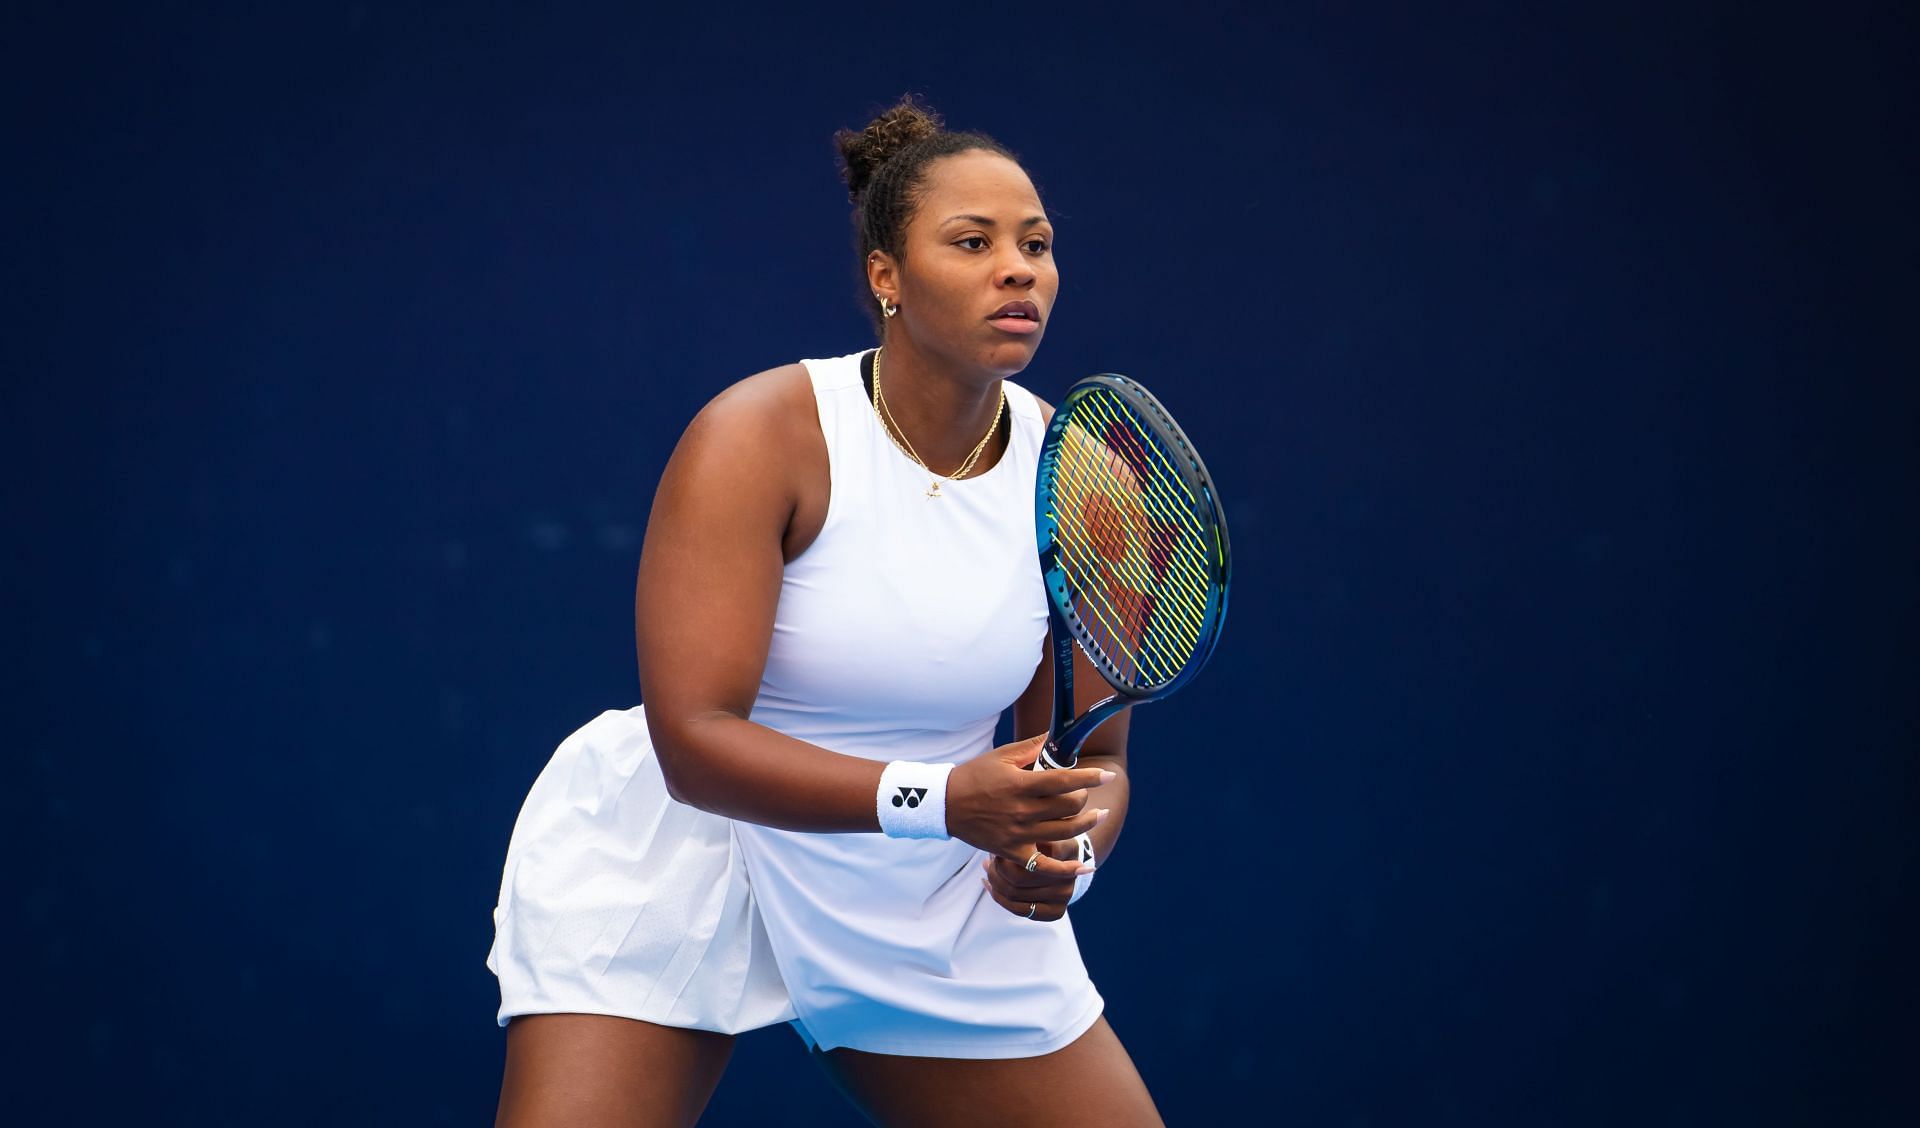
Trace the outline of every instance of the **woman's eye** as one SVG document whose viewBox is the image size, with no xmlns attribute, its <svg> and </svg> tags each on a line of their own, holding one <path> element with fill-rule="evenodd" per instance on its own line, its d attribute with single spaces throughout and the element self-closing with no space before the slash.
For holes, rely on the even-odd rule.
<svg viewBox="0 0 1920 1128">
<path fill-rule="evenodd" d="M 1035 254 L 1041 254 L 1046 252 L 1048 248 L 1048 244 L 1043 240 L 1039 239 L 1029 240 L 1027 245 L 1029 252 Z"/>
<path fill-rule="evenodd" d="M 965 246 L 970 250 L 979 250 L 984 248 L 986 240 L 982 236 L 971 236 L 959 240 L 959 244 Z"/>
</svg>

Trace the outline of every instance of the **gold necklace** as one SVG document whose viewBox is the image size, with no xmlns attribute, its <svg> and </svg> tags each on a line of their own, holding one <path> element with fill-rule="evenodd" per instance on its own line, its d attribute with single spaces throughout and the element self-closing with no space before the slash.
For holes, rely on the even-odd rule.
<svg viewBox="0 0 1920 1128">
<path fill-rule="evenodd" d="M 897 447 L 930 475 L 930 488 L 925 492 L 928 498 L 938 498 L 942 496 L 939 491 L 942 477 L 952 481 L 960 480 L 968 474 L 998 429 L 1001 417 L 1007 407 L 1006 394 L 1002 386 L 1000 401 L 989 429 L 958 469 L 951 475 L 942 476 L 933 471 L 917 453 L 887 408 L 881 388 L 881 356 L 884 348 L 875 351 L 873 382 L 873 402 L 876 411 L 889 426 L 883 428 Z"/>
</svg>

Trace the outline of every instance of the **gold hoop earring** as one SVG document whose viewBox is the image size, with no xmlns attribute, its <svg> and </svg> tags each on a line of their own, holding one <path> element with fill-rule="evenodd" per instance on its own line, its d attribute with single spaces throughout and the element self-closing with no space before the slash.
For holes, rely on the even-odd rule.
<svg viewBox="0 0 1920 1128">
<path fill-rule="evenodd" d="M 900 308 L 898 304 L 889 305 L 883 297 L 880 299 L 882 312 L 885 317 L 890 318 L 896 315 Z"/>
</svg>

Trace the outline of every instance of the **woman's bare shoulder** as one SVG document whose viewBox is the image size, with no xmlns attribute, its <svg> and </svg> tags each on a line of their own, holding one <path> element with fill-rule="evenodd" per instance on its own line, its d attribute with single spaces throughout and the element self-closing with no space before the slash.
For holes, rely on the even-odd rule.
<svg viewBox="0 0 1920 1128">
<path fill-rule="evenodd" d="M 708 401 L 688 423 L 676 449 L 683 454 L 719 454 L 735 457 L 750 457 L 763 462 L 804 456 L 813 447 L 823 444 L 806 367 L 796 363 L 760 372 L 731 384 Z"/>
<path fill-rule="evenodd" d="M 700 409 L 685 429 L 663 474 L 656 504 L 663 498 L 670 511 L 685 504 L 705 510 L 722 498 L 729 513 L 743 521 L 760 512 L 770 529 L 790 529 L 793 519 L 824 507 L 811 504 L 816 494 L 823 494 L 827 471 L 824 445 L 807 368 L 796 363 L 756 373 L 727 387 Z"/>
<path fill-rule="evenodd" d="M 795 422 L 805 423 L 815 419 L 810 378 L 804 364 L 792 363 L 756 373 L 738 381 L 721 391 L 701 409 L 689 427 L 690 434 L 696 429 L 719 432 L 708 437 L 724 440 L 766 441 L 793 430 L 804 436 L 804 429 L 795 429 Z"/>
</svg>

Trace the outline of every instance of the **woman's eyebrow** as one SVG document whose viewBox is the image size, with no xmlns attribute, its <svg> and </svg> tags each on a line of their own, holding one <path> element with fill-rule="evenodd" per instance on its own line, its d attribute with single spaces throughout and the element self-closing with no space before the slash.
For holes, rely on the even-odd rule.
<svg viewBox="0 0 1920 1128">
<path fill-rule="evenodd" d="M 943 223 L 950 223 L 956 220 L 965 220 L 982 226 L 993 227 L 997 225 L 995 220 L 984 216 L 968 214 L 959 214 L 947 218 Z M 1030 227 L 1047 222 L 1046 217 L 1041 215 L 1027 217 L 1021 226 Z"/>
</svg>

